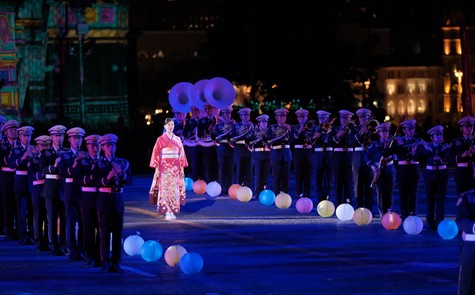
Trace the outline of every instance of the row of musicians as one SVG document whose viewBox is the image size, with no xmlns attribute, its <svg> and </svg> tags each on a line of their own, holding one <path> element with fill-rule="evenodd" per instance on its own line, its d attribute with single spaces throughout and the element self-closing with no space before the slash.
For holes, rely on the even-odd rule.
<svg viewBox="0 0 475 295">
<path fill-rule="evenodd" d="M 0 144 L 0 158 L 1 162 L 0 185 L 2 204 L 2 223 L 7 240 L 19 240 L 19 245 L 37 243 L 37 251 L 50 251 L 53 246 L 52 255 L 60 256 L 65 254 L 62 249 L 63 243 L 70 260 L 81 260 L 85 257 L 88 266 L 94 265 L 115 270 L 121 269 L 118 265 L 121 255 L 121 250 L 124 203 L 121 193 L 123 185 L 131 185 L 132 177 L 129 162 L 125 159 L 115 157 L 116 145 L 119 138 L 113 134 L 85 136 L 85 130 L 79 127 L 68 129 L 60 124 L 49 128 L 49 135 L 42 135 L 35 138 L 35 146 L 30 144 L 34 130 L 31 126 L 20 126 L 16 120 L 5 121 L 0 119 L 5 137 Z M 64 137 L 67 136 L 70 148 L 63 148 Z M 86 143 L 87 151 L 80 150 L 83 139 Z M 112 255 L 109 253 L 112 233 Z M 76 236 L 76 224 L 78 227 Z"/>
<path fill-rule="evenodd" d="M 318 124 L 308 120 L 308 111 L 301 109 L 295 112 L 299 124 L 291 126 L 286 124 L 287 108 L 274 111 L 277 124 L 267 126 L 269 116 L 263 115 L 256 118 L 257 127 L 250 122 L 250 109 L 244 108 L 239 111 L 241 122 L 236 123 L 231 117 L 231 108 L 222 109 L 220 119 L 216 125 L 216 118 L 212 116 L 212 106 L 204 109 L 210 116 L 199 118 L 199 111 L 192 111 L 192 118 L 187 120 L 182 132 L 185 148 L 189 157 L 192 171 L 189 175 L 192 179 L 202 178 L 208 181 L 217 179 L 207 177 L 213 172 L 212 156 L 218 154 L 218 180 L 223 187 L 228 187 L 231 182 L 252 185 L 256 193 L 260 192 L 267 183 L 267 177 L 271 166 L 274 180 L 273 189 L 275 193 L 288 190 L 288 171 L 293 160 L 296 177 L 296 191 L 298 196 L 309 197 L 311 188 L 311 174 L 308 167 L 316 168 L 316 186 L 318 200 L 329 197 L 333 180 L 337 202 L 341 203 L 355 196 L 359 206 L 371 207 L 373 196 L 371 169 L 363 157 L 373 141 L 376 148 L 382 133 L 372 125 L 372 115 L 370 110 L 363 108 L 357 110 L 358 125 L 351 120 L 354 114 L 346 110 L 339 111 L 339 126 L 333 126 L 333 120 L 329 121 L 330 113 L 322 110 L 317 111 Z M 458 121 L 462 135 L 451 144 L 443 142 L 445 149 L 455 156 L 454 160 L 465 176 L 456 179 L 472 179 L 471 169 L 472 165 L 470 150 L 473 146 L 473 117 L 467 116 Z M 396 138 L 394 146 L 397 152 L 394 156 L 397 164 L 416 163 L 409 147 L 419 141 L 418 147 L 427 147 L 420 139 L 414 137 L 416 120 L 410 119 L 401 124 L 404 135 Z M 445 166 L 439 161 L 434 159 L 433 163 L 428 163 L 428 169 Z M 254 165 L 256 179 L 254 184 L 250 184 L 252 172 L 251 159 Z M 462 180 L 457 181 L 458 191 L 464 191 L 466 187 Z M 379 128 L 389 129 L 389 123 L 378 124 Z M 209 175 L 198 175 L 199 171 L 205 171 L 209 169 Z M 206 165 L 200 166 L 199 159 L 205 159 Z M 409 214 L 411 209 L 404 209 L 403 215 Z M 235 166 L 235 178 L 231 179 L 233 172 Z M 197 142 L 201 142 L 201 147 L 197 147 Z M 407 181 L 401 180 L 404 186 Z M 180 122 L 175 123 L 180 127 Z"/>
</svg>

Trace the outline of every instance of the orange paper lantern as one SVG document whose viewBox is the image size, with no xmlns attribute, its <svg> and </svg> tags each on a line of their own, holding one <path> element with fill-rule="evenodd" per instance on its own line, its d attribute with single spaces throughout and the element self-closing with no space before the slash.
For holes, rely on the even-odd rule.
<svg viewBox="0 0 475 295">
<path fill-rule="evenodd" d="M 228 189 L 228 193 L 229 197 L 235 200 L 237 200 L 236 195 L 237 190 L 242 187 L 241 186 L 240 184 L 232 184 Z"/>
<path fill-rule="evenodd" d="M 398 229 L 402 222 L 401 218 L 397 213 L 393 212 L 388 212 L 384 214 L 381 220 L 383 227 L 388 230 L 394 230 Z"/>
<path fill-rule="evenodd" d="M 369 224 L 372 220 L 372 214 L 370 210 L 366 208 L 362 207 L 358 208 L 354 211 L 353 219 L 354 221 L 357 225 L 365 225 Z"/>
<path fill-rule="evenodd" d="M 285 193 L 281 193 L 277 195 L 275 199 L 275 205 L 280 209 L 287 209 L 291 206 L 292 202 L 292 199 L 290 195 Z"/>
<path fill-rule="evenodd" d="M 196 180 L 193 184 L 193 191 L 197 194 L 202 194 L 206 193 L 207 185 L 207 183 L 203 180 Z"/>
</svg>

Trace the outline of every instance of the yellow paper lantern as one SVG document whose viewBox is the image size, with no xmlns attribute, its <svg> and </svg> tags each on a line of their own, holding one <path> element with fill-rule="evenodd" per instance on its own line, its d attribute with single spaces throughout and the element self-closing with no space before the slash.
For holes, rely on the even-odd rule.
<svg viewBox="0 0 475 295">
<path fill-rule="evenodd" d="M 292 200 L 291 196 L 285 193 L 281 193 L 277 195 L 275 199 L 275 205 L 280 209 L 287 209 L 291 206 L 292 202 Z"/>
<path fill-rule="evenodd" d="M 333 215 L 335 211 L 335 207 L 333 203 L 331 201 L 327 200 L 322 200 L 317 206 L 317 211 L 319 215 L 326 218 L 327 217 L 329 217 Z"/>
</svg>

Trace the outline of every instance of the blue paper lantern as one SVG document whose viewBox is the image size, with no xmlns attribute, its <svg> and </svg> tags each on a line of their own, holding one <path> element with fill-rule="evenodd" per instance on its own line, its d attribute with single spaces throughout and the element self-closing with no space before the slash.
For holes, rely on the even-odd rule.
<svg viewBox="0 0 475 295">
<path fill-rule="evenodd" d="M 157 260 L 161 257 L 163 253 L 163 249 L 160 243 L 156 241 L 152 240 L 149 240 L 144 243 L 140 249 L 140 254 L 143 259 L 148 262 L 158 261 Z"/>
<path fill-rule="evenodd" d="M 259 200 L 262 205 L 266 205 L 266 206 L 274 204 L 275 200 L 275 193 L 272 191 L 267 189 L 262 191 L 261 192 L 259 195 Z"/>
<path fill-rule="evenodd" d="M 190 178 L 189 177 L 185 177 L 184 180 L 185 186 L 185 190 L 188 191 L 192 191 L 193 189 L 193 185 L 194 181 Z"/>
<path fill-rule="evenodd" d="M 453 239 L 458 233 L 458 227 L 455 221 L 446 219 L 439 223 L 438 228 L 438 233 L 443 239 L 448 240 Z"/>
<path fill-rule="evenodd" d="M 202 258 L 199 254 L 191 252 L 189 253 L 184 254 L 180 260 L 179 265 L 182 272 L 186 274 L 190 274 L 197 273 L 201 271 L 204 263 Z"/>
</svg>

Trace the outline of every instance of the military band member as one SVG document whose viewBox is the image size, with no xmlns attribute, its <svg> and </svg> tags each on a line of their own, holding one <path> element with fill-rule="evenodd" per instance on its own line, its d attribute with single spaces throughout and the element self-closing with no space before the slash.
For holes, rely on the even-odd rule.
<svg viewBox="0 0 475 295">
<path fill-rule="evenodd" d="M 243 186 L 252 187 L 252 169 L 251 152 L 248 148 L 248 144 L 252 139 L 252 131 L 254 126 L 250 119 L 251 112 L 250 108 L 243 108 L 238 111 L 241 121 L 235 124 L 231 132 L 231 139 L 234 144 L 234 157 L 235 173 L 234 182 Z"/>
<path fill-rule="evenodd" d="M 66 244 L 68 251 L 68 257 L 69 261 L 74 261 L 83 259 L 80 255 L 83 250 L 83 237 L 82 220 L 80 214 L 79 202 L 80 190 L 80 185 L 74 182 L 75 169 L 77 168 L 78 162 L 81 158 L 85 157 L 85 153 L 80 150 L 81 145 L 85 134 L 85 130 L 79 127 L 74 127 L 66 131 L 70 148 L 59 155 L 59 173 L 63 188 L 63 200 L 65 209 L 66 233 Z M 78 225 L 78 229 L 77 240 L 76 238 L 76 222 Z"/>
<path fill-rule="evenodd" d="M 473 156 L 475 152 L 475 143 L 474 130 L 475 118 L 471 116 L 466 116 L 457 121 L 462 134 L 459 138 L 454 139 L 453 146 L 456 164 L 455 176 L 455 180 L 457 188 L 457 193 L 460 194 L 470 189 L 471 184 L 474 180 L 474 173 Z"/>
<path fill-rule="evenodd" d="M 93 177 L 94 168 L 100 160 L 100 148 L 99 141 L 101 136 L 94 134 L 84 138 L 87 150 L 87 156 L 79 159 L 77 168 L 74 170 L 75 174 L 74 177 L 75 181 L 81 188 L 81 192 L 79 200 L 79 204 L 83 228 L 83 234 L 84 248 L 86 260 L 86 267 L 101 266 L 100 247 L 100 238 L 97 208 L 98 192 Z"/>
<path fill-rule="evenodd" d="M 64 135 L 67 129 L 64 125 L 55 125 L 48 130 L 52 141 L 52 145 L 50 149 L 45 149 L 41 151 L 40 161 L 41 171 L 45 175 L 44 192 L 48 222 L 48 229 L 49 241 L 53 248 L 51 255 L 58 256 L 63 256 L 64 253 L 60 246 L 66 243 L 65 226 L 65 212 L 62 192 L 63 194 L 59 173 L 59 155 L 67 150 L 62 148 L 64 140 Z M 58 236 L 58 218 L 60 221 L 60 233 Z"/>
<path fill-rule="evenodd" d="M 4 232 L 4 226 L 3 207 L 1 193 L 0 194 L 0 235 L 6 234 Z M 5 122 L 6 122 L 6 118 L 4 116 L 0 115 L 0 145 L 5 139 L 5 135 L 2 130 Z M 1 174 L 1 170 L 0 172 Z"/>
<path fill-rule="evenodd" d="M 331 139 L 332 139 L 333 150 L 332 169 L 334 179 L 335 187 L 336 202 L 339 205 L 343 203 L 350 202 L 351 204 L 352 196 L 352 150 L 350 137 L 354 135 L 351 131 L 355 124 L 351 120 L 354 114 L 352 112 L 345 110 L 339 110 L 340 121 L 340 125 L 333 128 Z"/>
<path fill-rule="evenodd" d="M 305 197 L 310 198 L 312 173 L 309 171 L 313 171 L 313 162 L 314 152 L 312 147 L 311 130 L 313 126 L 310 120 L 308 122 L 308 111 L 304 109 L 298 109 L 295 113 L 299 124 L 291 126 L 291 141 L 293 145 L 293 153 L 292 157 L 295 171 L 296 191 L 298 197 Z"/>
<path fill-rule="evenodd" d="M 13 147 L 7 161 L 10 168 L 15 170 L 14 183 L 14 188 L 16 203 L 16 219 L 17 235 L 20 245 L 33 245 L 34 234 L 33 231 L 33 220 L 31 196 L 29 187 L 28 168 L 28 161 L 32 151 L 33 146 L 30 145 L 30 143 L 34 128 L 30 126 L 24 126 L 17 129 L 19 140 L 19 144 Z"/>
<path fill-rule="evenodd" d="M 183 132 L 183 136 L 184 138 L 183 143 L 187 160 L 189 166 L 185 168 L 185 173 L 186 177 L 191 177 L 194 181 L 204 178 L 202 166 L 202 160 L 200 154 L 200 148 L 197 143 L 199 138 L 198 135 L 198 124 L 200 117 L 200 111 L 197 107 L 193 106 L 191 108 L 191 118 L 187 120 Z"/>
<path fill-rule="evenodd" d="M 207 183 L 218 179 L 217 166 L 217 157 L 215 140 L 213 137 L 214 128 L 218 122 L 218 118 L 214 114 L 214 107 L 209 104 L 205 104 L 204 107 L 205 113 L 206 115 L 200 118 L 198 122 L 198 132 L 199 142 L 200 148 L 199 148 L 203 163 L 202 169 L 204 172 L 204 179 Z"/>
<path fill-rule="evenodd" d="M 427 164 L 424 175 L 426 195 L 426 220 L 430 229 L 436 231 L 439 223 L 445 219 L 445 204 L 448 175 L 447 166 L 453 157 L 452 154 L 451 144 L 444 143 L 443 126 L 437 125 L 432 128 L 427 132 L 430 136 L 432 141 L 426 145 L 427 149 L 423 153 L 427 159 L 426 164 Z"/>
<path fill-rule="evenodd" d="M 352 135 L 350 138 L 352 142 L 351 144 L 354 150 L 352 154 L 352 170 L 354 193 L 356 201 L 357 207 L 364 207 L 372 211 L 373 209 L 373 198 L 374 200 L 373 190 L 370 186 L 372 180 L 370 174 L 370 168 L 364 162 L 363 156 L 368 147 L 371 143 L 372 138 L 370 137 L 373 135 L 370 131 L 367 126 L 372 114 L 370 110 L 365 108 L 359 108 L 356 112 L 359 124 L 354 127 L 352 131 Z"/>
<path fill-rule="evenodd" d="M 290 147 L 290 125 L 286 123 L 288 111 L 285 107 L 274 111 L 277 124 L 270 125 L 267 129 L 266 134 L 268 139 L 268 143 L 271 148 L 271 163 L 273 178 L 273 190 L 276 196 L 277 195 L 282 192 L 289 193 L 289 186 L 290 168 L 292 159 L 292 155 Z"/>
<path fill-rule="evenodd" d="M 12 149 L 18 145 L 18 134 L 17 130 L 19 127 L 19 123 L 15 120 L 9 120 L 5 122 L 2 131 L 6 138 L 0 143 L 0 158 L 2 171 L 0 174 L 0 191 L 3 208 L 3 214 L 5 230 L 6 235 L 5 240 L 17 240 L 18 238 L 16 232 L 16 225 L 18 225 L 18 217 L 16 211 L 16 201 L 14 189 L 14 185 L 15 169 L 10 168 L 8 165 L 8 158 Z"/>
<path fill-rule="evenodd" d="M 457 214 L 456 219 L 458 228 L 462 234 L 463 243 L 460 249 L 459 257 L 458 261 L 460 266 L 458 284 L 458 295 L 470 295 L 475 294 L 475 258 L 474 260 L 475 252 L 475 196 L 474 181 L 471 182 L 472 188 L 465 192 L 461 193 L 457 201 Z"/>
<path fill-rule="evenodd" d="M 332 141 L 330 135 L 333 128 L 332 124 L 329 119 L 331 113 L 323 110 L 319 110 L 316 112 L 318 119 L 318 124 L 312 127 L 312 144 L 314 148 L 314 162 L 315 168 L 316 192 L 318 202 L 331 198 L 330 197 L 333 179 L 332 168 L 332 156 L 333 152 Z"/>
<path fill-rule="evenodd" d="M 270 157 L 271 149 L 268 147 L 267 142 L 268 141 L 266 133 L 268 125 L 269 116 L 265 114 L 256 117 L 257 124 L 252 133 L 252 140 L 248 147 L 252 150 L 252 158 L 255 178 L 253 190 L 253 196 L 258 196 L 262 190 L 269 189 L 268 181 L 271 169 L 271 164 Z"/>
<path fill-rule="evenodd" d="M 363 156 L 363 159 L 365 163 L 372 171 L 371 175 L 372 179 L 370 186 L 376 187 L 377 204 L 380 217 L 392 209 L 393 203 L 393 194 L 395 182 L 395 178 L 396 170 L 394 164 L 394 156 L 389 148 L 391 144 L 391 139 L 389 138 L 390 124 L 386 122 L 376 126 L 376 131 L 379 135 L 379 139 L 372 142 Z"/>
<path fill-rule="evenodd" d="M 403 220 L 410 215 L 417 215 L 417 196 L 418 182 L 420 178 L 420 172 L 419 159 L 422 155 L 421 151 L 424 149 L 423 145 L 427 143 L 421 139 L 414 137 L 415 133 L 416 121 L 415 119 L 409 119 L 401 123 L 401 126 L 404 133 L 404 136 L 396 138 L 394 146 L 397 158 L 396 177 L 399 193 L 401 216 Z"/>
<path fill-rule="evenodd" d="M 52 142 L 51 137 L 46 135 L 42 135 L 35 138 L 36 146 L 36 151 L 32 149 L 29 159 L 28 167 L 29 185 L 31 194 L 33 214 L 33 224 L 34 236 L 37 247 L 35 251 L 50 251 L 49 245 L 46 205 L 44 195 L 42 194 L 45 180 L 40 165 L 40 158 L 41 152 L 45 149 L 50 149 Z"/>
<path fill-rule="evenodd" d="M 216 141 L 218 145 L 217 149 L 218 163 L 219 167 L 218 176 L 218 182 L 221 186 L 222 190 L 222 194 L 226 194 L 229 187 L 233 184 L 234 170 L 234 161 L 233 157 L 234 147 L 230 140 L 233 127 L 236 123 L 233 118 L 231 120 L 232 107 L 220 109 L 220 114 L 221 118 L 220 122 L 216 125 Z"/>
<path fill-rule="evenodd" d="M 102 267 L 101 272 L 124 272 L 118 263 L 121 261 L 122 245 L 122 236 L 124 212 L 125 207 L 122 193 L 124 185 L 131 185 L 132 181 L 132 175 L 129 162 L 126 159 L 115 157 L 116 149 L 118 138 L 115 134 L 105 134 L 100 139 L 101 150 L 105 153 L 97 165 L 97 169 L 93 171 L 93 178 L 98 188 L 98 200 L 97 204 L 99 224 L 101 261 Z M 110 248 L 112 248 L 112 253 L 110 256 Z"/>
<path fill-rule="evenodd" d="M 174 131 L 175 135 L 179 136 L 182 140 L 184 139 L 183 136 L 183 132 L 186 122 L 186 114 L 174 109 L 173 108 L 174 117 L 173 119 L 175 127 Z"/>
</svg>

